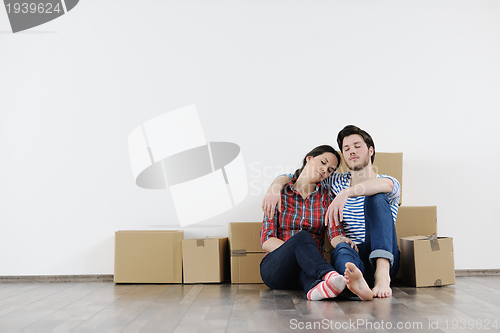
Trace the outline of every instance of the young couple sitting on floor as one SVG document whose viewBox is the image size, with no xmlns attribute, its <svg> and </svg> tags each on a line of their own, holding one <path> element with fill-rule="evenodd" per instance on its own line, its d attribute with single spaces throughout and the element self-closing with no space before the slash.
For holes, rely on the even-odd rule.
<svg viewBox="0 0 500 333">
<path fill-rule="evenodd" d="M 274 289 L 304 289 L 309 300 L 319 300 L 336 297 L 343 292 L 348 298 L 370 300 L 374 297 L 390 297 L 392 293 L 390 283 L 397 273 L 399 266 L 399 254 L 395 226 L 400 194 L 400 183 L 392 176 L 376 174 L 371 167 L 375 156 L 375 147 L 370 135 L 356 126 L 348 125 L 338 133 L 337 142 L 349 171 L 345 173 L 336 173 L 341 157 L 332 147 L 325 145 L 314 148 L 303 160 L 303 166 L 293 174 L 279 176 L 274 180 L 265 196 L 262 206 L 265 214 L 261 234 L 262 247 L 267 252 L 260 265 L 261 278 L 267 286 Z M 323 258 L 323 246 L 325 231 L 333 248 L 329 263 Z"/>
</svg>

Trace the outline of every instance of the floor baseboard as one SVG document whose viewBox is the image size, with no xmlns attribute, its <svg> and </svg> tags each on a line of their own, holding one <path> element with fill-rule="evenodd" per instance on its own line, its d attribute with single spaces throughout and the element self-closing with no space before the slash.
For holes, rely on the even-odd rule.
<svg viewBox="0 0 500 333">
<path fill-rule="evenodd" d="M 114 282 L 114 275 L 110 274 L 108 275 L 54 275 L 32 276 L 0 276 L 0 283 L 45 283 L 82 282 Z M 459 270 L 455 270 L 455 276 L 458 277 L 493 276 L 500 276 L 500 269 L 461 269 Z"/>
<path fill-rule="evenodd" d="M 114 275 L 44 275 L 42 276 L 0 276 L 0 283 L 51 283 L 74 282 L 114 282 Z"/>
<path fill-rule="evenodd" d="M 458 277 L 465 277 L 484 276 L 499 276 L 500 274 L 500 269 L 465 269 L 463 270 L 455 270 L 455 276 Z"/>
</svg>

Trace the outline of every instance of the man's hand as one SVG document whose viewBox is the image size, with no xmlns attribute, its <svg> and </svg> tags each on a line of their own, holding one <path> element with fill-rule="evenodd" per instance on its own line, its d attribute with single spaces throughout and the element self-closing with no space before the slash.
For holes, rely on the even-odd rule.
<svg viewBox="0 0 500 333">
<path fill-rule="evenodd" d="M 347 191 L 343 190 L 336 196 L 329 206 L 325 218 L 325 226 L 333 227 L 333 224 L 338 227 L 343 220 L 343 209 L 346 203 L 349 196 L 348 195 Z"/>
<path fill-rule="evenodd" d="M 273 219 L 275 212 L 275 208 L 277 204 L 278 206 L 278 211 L 281 212 L 281 194 L 280 192 L 276 193 L 270 189 L 269 189 L 264 198 L 262 204 L 262 209 L 269 219 Z"/>
</svg>

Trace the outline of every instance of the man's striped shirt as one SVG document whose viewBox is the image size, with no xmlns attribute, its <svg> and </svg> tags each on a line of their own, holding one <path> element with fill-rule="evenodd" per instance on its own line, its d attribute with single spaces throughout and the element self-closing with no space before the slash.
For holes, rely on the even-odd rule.
<svg viewBox="0 0 500 333">
<path fill-rule="evenodd" d="M 361 196 L 357 197 L 349 197 L 343 211 L 343 228 L 345 233 L 348 238 L 352 239 L 355 244 L 365 243 L 365 227 L 364 204 L 365 196 Z M 334 173 L 322 182 L 323 186 L 332 190 L 332 191 L 336 196 L 341 191 L 350 187 L 351 179 L 351 175 L 350 171 L 345 173 Z M 392 180 L 394 184 L 393 188 L 390 192 L 386 193 L 390 206 L 394 223 L 396 222 L 397 215 L 399 204 L 399 200 L 401 191 L 399 181 L 393 177 L 386 175 L 378 175 L 377 178 L 387 178 Z"/>
</svg>

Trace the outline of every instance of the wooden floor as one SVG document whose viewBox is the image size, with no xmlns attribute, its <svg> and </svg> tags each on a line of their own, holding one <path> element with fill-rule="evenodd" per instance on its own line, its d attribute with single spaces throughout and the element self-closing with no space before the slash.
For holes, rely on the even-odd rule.
<svg viewBox="0 0 500 333">
<path fill-rule="evenodd" d="M 341 300 L 310 302 L 306 300 L 303 292 L 270 290 L 265 285 L 242 285 L 220 284 L 192 285 L 117 285 L 105 282 L 83 283 L 0 283 L 0 332 L 22 331 L 27 332 L 123 332 L 325 332 L 329 331 L 362 332 L 500 332 L 500 276 L 480 277 L 457 277 L 456 285 L 443 287 L 427 288 L 393 287 L 394 297 L 386 299 L 377 299 L 368 302 Z"/>
</svg>

